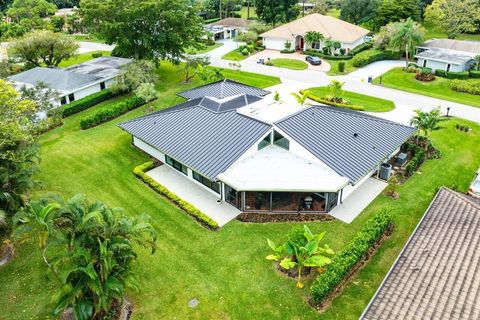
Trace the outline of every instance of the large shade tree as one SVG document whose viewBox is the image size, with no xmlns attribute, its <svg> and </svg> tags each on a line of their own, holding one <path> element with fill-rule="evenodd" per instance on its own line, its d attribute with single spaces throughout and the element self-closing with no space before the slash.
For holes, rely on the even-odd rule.
<svg viewBox="0 0 480 320">
<path fill-rule="evenodd" d="M 297 18 L 299 14 L 299 8 L 297 0 L 278 0 L 274 1 L 270 0 L 255 0 L 255 5 L 257 16 L 262 19 L 265 23 L 274 25 L 279 22 L 288 22 L 293 20 Z"/>
<path fill-rule="evenodd" d="M 58 196 L 31 202 L 14 217 L 17 224 L 16 234 L 20 239 L 24 236 L 36 236 L 45 262 L 52 276 L 59 284 L 56 306 L 53 313 L 57 315 L 67 308 L 72 308 L 76 320 L 99 319 L 115 316 L 115 311 L 122 303 L 127 288 L 138 289 L 134 274 L 133 263 L 137 257 L 136 249 L 140 246 L 151 249 L 152 254 L 155 250 L 156 232 L 148 221 L 148 217 L 143 215 L 128 218 L 120 208 L 111 208 L 100 202 L 89 202 L 84 195 L 77 195 L 67 201 Z"/>
<path fill-rule="evenodd" d="M 375 17 L 376 23 L 376 28 L 383 26 L 391 22 L 395 22 L 407 19 L 411 19 L 415 21 L 419 21 L 421 17 L 420 14 L 420 8 L 417 0 L 404 0 L 400 1 L 396 0 L 382 0 L 379 4 L 376 13 Z"/>
<path fill-rule="evenodd" d="M 408 66 L 409 58 L 411 53 L 415 50 L 416 46 L 422 43 L 425 33 L 423 28 L 419 24 L 415 22 L 410 18 L 405 21 L 399 22 L 394 24 L 392 28 L 392 34 L 390 40 L 390 47 L 395 50 L 398 50 L 405 53 L 406 68 Z"/>
<path fill-rule="evenodd" d="M 374 19 L 376 10 L 378 5 L 378 0 L 344 0 L 341 4 L 340 19 L 356 24 L 365 24 Z"/>
<path fill-rule="evenodd" d="M 117 45 L 113 53 L 118 55 L 140 59 L 147 59 L 151 60 L 168 59 L 177 63 L 184 54 L 185 48 L 198 47 L 198 43 L 203 35 L 202 19 L 197 14 L 195 6 L 191 6 L 187 0 L 138 0 L 133 4 L 131 0 L 107 0 L 103 1 L 93 0 L 82 0 L 80 4 L 82 17 L 96 35 L 108 43 Z"/>
</svg>

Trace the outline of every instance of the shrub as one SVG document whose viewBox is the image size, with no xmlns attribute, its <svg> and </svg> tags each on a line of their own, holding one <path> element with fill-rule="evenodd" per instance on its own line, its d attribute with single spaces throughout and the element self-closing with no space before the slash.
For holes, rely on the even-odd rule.
<svg viewBox="0 0 480 320">
<path fill-rule="evenodd" d="M 246 48 L 248 51 L 250 53 L 254 52 L 255 48 L 256 47 L 252 44 L 248 45 L 247 44 Z"/>
<path fill-rule="evenodd" d="M 480 71 L 478 70 L 471 70 L 470 73 L 470 77 L 473 78 L 480 78 Z"/>
<path fill-rule="evenodd" d="M 97 111 L 93 114 L 89 116 L 85 117 L 80 120 L 80 125 L 82 129 L 87 129 L 108 121 L 117 117 L 123 114 L 144 104 L 145 104 L 145 100 L 139 97 L 132 97 L 123 101 L 109 105 Z"/>
<path fill-rule="evenodd" d="M 342 54 L 342 56 L 346 54 L 346 49 L 345 48 L 340 48 L 339 50 L 341 56 Z"/>
<path fill-rule="evenodd" d="M 416 73 L 418 72 L 418 68 L 415 66 L 410 66 L 406 68 L 403 68 L 404 71 L 408 73 Z"/>
<path fill-rule="evenodd" d="M 188 214 L 193 217 L 203 225 L 209 228 L 214 230 L 219 228 L 218 223 L 192 205 L 186 201 L 180 198 L 162 185 L 157 182 L 144 172 L 155 167 L 154 162 L 150 161 L 145 163 L 134 168 L 133 172 L 135 176 L 136 176 L 155 191 L 171 200 Z"/>
<path fill-rule="evenodd" d="M 353 55 L 355 55 L 361 52 L 372 48 L 373 47 L 373 43 L 371 42 L 367 42 L 358 46 L 351 50 L 350 49 L 350 54 Z"/>
<path fill-rule="evenodd" d="M 314 101 L 328 105 L 342 108 L 347 109 L 360 111 L 364 111 L 365 110 L 364 107 L 360 106 L 347 104 L 343 103 L 338 103 L 330 101 L 322 97 L 323 98 L 310 94 L 309 97 L 309 99 L 314 100 Z M 303 90 L 302 90 L 299 92 L 303 94 Z"/>
<path fill-rule="evenodd" d="M 408 163 L 405 168 L 405 174 L 408 178 L 409 177 L 416 171 L 425 160 L 426 158 L 426 153 L 424 149 L 415 144 L 409 143 L 406 146 L 406 151 L 410 152 L 412 155 L 412 157 Z"/>
<path fill-rule="evenodd" d="M 280 51 L 280 53 L 287 54 L 293 53 L 296 51 L 294 50 L 290 50 L 284 49 Z"/>
<path fill-rule="evenodd" d="M 365 51 L 360 53 L 354 57 L 353 58 L 353 66 L 358 67 L 363 67 L 369 64 L 377 61 L 394 59 L 398 59 L 400 55 L 400 53 L 391 51 L 369 50 L 370 51 Z"/>
<path fill-rule="evenodd" d="M 444 70 L 436 69 L 435 71 L 435 75 L 441 77 L 446 77 L 446 71 Z"/>
<path fill-rule="evenodd" d="M 134 92 L 137 97 L 142 98 L 145 102 L 149 102 L 157 98 L 158 97 L 158 93 L 155 89 L 155 85 L 152 83 L 143 83 L 139 85 L 139 86 Z"/>
<path fill-rule="evenodd" d="M 450 82 L 450 88 L 455 91 L 467 93 L 475 95 L 480 95 L 480 80 L 461 80 L 455 79 Z"/>
<path fill-rule="evenodd" d="M 353 56 L 352 55 L 334 56 L 330 55 L 328 51 L 327 52 L 326 54 L 316 50 L 308 49 L 304 51 L 304 54 L 308 55 L 315 56 L 322 58 L 333 60 L 348 60 L 353 58 Z"/>
<path fill-rule="evenodd" d="M 325 271 L 317 276 L 310 289 L 311 299 L 313 303 L 318 305 L 324 299 L 339 285 L 357 263 L 362 260 L 368 251 L 393 224 L 391 213 L 387 210 L 383 210 L 367 221 L 363 228 L 355 236 L 338 255 L 333 258 L 331 264 L 325 267 Z"/>
<path fill-rule="evenodd" d="M 243 48 L 245 49 L 241 50 L 241 54 L 245 56 L 249 55 L 249 52 L 247 48 Z"/>
<path fill-rule="evenodd" d="M 447 71 L 446 73 L 446 77 L 449 79 L 468 79 L 469 75 L 469 72 L 467 71 L 457 72 Z"/>
<path fill-rule="evenodd" d="M 345 61 L 340 61 L 338 64 L 338 71 L 342 73 L 345 71 Z"/>
<path fill-rule="evenodd" d="M 110 90 L 106 89 L 83 98 L 72 102 L 64 107 L 61 115 L 65 118 L 66 117 L 77 113 L 87 109 L 93 106 L 109 99 L 116 95 Z"/>
<path fill-rule="evenodd" d="M 417 80 L 425 82 L 429 82 L 435 80 L 435 76 L 434 74 L 430 72 L 425 72 L 422 68 L 422 71 L 416 73 L 415 78 Z"/>
<path fill-rule="evenodd" d="M 409 62 L 407 66 L 407 68 L 413 67 L 418 68 L 417 64 L 412 62 Z"/>
<path fill-rule="evenodd" d="M 101 52 L 95 52 L 93 53 L 92 54 L 92 58 L 98 58 L 103 56 L 103 53 Z"/>
</svg>

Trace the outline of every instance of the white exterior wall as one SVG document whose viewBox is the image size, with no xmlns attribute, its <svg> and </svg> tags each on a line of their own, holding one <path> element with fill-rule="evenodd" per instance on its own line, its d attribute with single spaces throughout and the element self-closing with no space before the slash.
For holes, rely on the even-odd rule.
<svg viewBox="0 0 480 320">
<path fill-rule="evenodd" d="M 355 41 L 350 43 L 346 42 L 342 42 L 342 48 L 348 49 L 351 50 L 360 45 L 364 43 L 365 43 L 365 39 L 366 38 L 362 37 Z"/>
<path fill-rule="evenodd" d="M 77 100 L 78 100 L 89 95 L 96 93 L 100 91 L 100 84 L 98 83 L 92 85 L 73 92 L 76 101 Z"/>
<path fill-rule="evenodd" d="M 133 137 L 133 144 L 137 147 L 153 157 L 163 163 L 165 163 L 165 155 L 156 149 L 146 143 L 135 137 Z"/>
<path fill-rule="evenodd" d="M 447 69 L 448 64 L 449 63 L 432 60 L 419 58 L 417 62 L 418 67 L 423 67 L 424 65 L 425 60 L 426 62 L 425 67 L 430 68 L 431 68 L 434 73 L 436 69 L 437 70 L 442 70 L 446 71 Z M 463 64 L 464 65 L 458 65 L 450 64 L 450 71 L 455 72 L 459 72 L 463 71 L 467 69 L 467 66 Z"/>
<path fill-rule="evenodd" d="M 292 49 L 295 49 L 295 42 L 294 38 L 289 39 L 273 38 L 266 37 L 268 38 L 264 38 L 263 42 L 266 49 L 279 50 L 284 50 L 285 48 L 285 42 L 288 40 L 292 43 Z"/>
</svg>

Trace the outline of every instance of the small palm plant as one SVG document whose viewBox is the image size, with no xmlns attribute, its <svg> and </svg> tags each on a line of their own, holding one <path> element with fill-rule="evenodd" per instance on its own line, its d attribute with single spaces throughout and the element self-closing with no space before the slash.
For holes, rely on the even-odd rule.
<svg viewBox="0 0 480 320">
<path fill-rule="evenodd" d="M 275 243 L 269 239 L 267 239 L 268 246 L 273 250 L 273 254 L 267 256 L 266 259 L 269 260 L 280 261 L 279 263 L 281 267 L 287 270 L 294 268 L 296 268 L 298 272 L 297 288 L 302 288 L 305 286 L 302 282 L 302 272 L 305 267 L 314 267 L 321 268 L 331 263 L 330 257 L 335 253 L 326 243 L 322 247 L 320 244 L 326 233 L 322 232 L 317 234 L 312 233 L 310 229 L 304 224 L 303 239 L 291 237 L 282 245 L 275 245 Z"/>
<path fill-rule="evenodd" d="M 293 92 L 295 93 L 291 93 L 291 94 L 297 101 L 301 106 L 304 106 L 306 104 L 306 100 L 310 97 L 311 93 L 311 92 L 307 90 L 304 90 L 300 91 L 300 94 Z"/>
<path fill-rule="evenodd" d="M 314 43 L 318 42 L 318 43 L 325 39 L 324 38 L 324 37 L 320 32 L 316 31 L 308 31 L 305 35 L 304 40 L 309 44 L 311 48 Z"/>
<path fill-rule="evenodd" d="M 424 137 L 428 137 L 431 132 L 440 128 L 439 123 L 448 119 L 441 117 L 441 112 L 439 106 L 429 112 L 426 112 L 419 109 L 414 110 L 415 114 L 411 119 L 410 124 L 416 128 L 417 128 L 417 135 L 416 140 L 418 145 L 419 137 L 423 132 Z"/>
</svg>

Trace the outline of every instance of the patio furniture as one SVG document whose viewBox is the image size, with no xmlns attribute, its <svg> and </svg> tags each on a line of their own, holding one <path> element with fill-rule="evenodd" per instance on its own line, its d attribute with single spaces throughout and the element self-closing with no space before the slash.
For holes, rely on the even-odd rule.
<svg viewBox="0 0 480 320">
<path fill-rule="evenodd" d="M 407 153 L 399 153 L 397 157 L 396 162 L 398 165 L 403 166 L 406 162 L 408 157 Z"/>
</svg>

